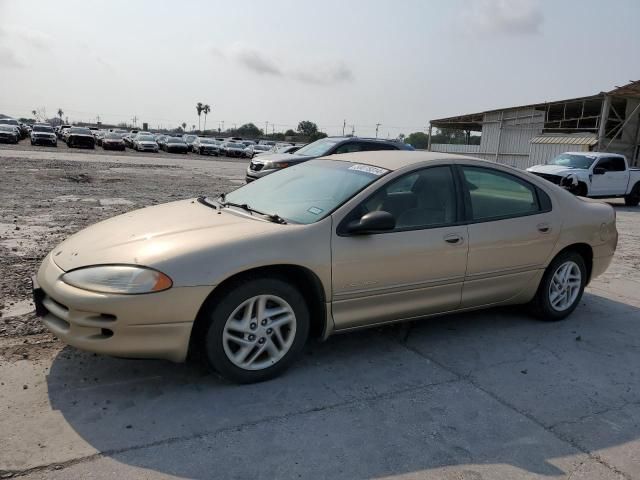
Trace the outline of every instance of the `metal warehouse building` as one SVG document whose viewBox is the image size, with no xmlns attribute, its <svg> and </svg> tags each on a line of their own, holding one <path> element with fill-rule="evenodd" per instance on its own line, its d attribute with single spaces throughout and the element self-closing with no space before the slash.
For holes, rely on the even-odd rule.
<svg viewBox="0 0 640 480">
<path fill-rule="evenodd" d="M 565 151 L 604 151 L 625 154 L 632 165 L 640 164 L 640 81 L 635 81 L 621 87 L 590 96 L 488 111 L 432 120 L 429 127 L 429 150 L 440 152 L 468 154 L 521 168 L 542 163 Z M 431 143 L 433 127 L 440 129 L 455 129 L 464 131 L 468 140 L 474 131 L 481 134 L 480 145 L 439 144 Z"/>
</svg>

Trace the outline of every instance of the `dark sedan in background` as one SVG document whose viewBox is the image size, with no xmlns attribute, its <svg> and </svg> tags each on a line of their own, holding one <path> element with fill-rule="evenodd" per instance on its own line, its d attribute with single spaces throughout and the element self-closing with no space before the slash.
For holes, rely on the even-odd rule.
<svg viewBox="0 0 640 480">
<path fill-rule="evenodd" d="M 266 153 L 254 157 L 247 168 L 245 179 L 247 183 L 270 174 L 281 169 L 317 158 L 337 154 L 365 151 L 396 150 L 415 150 L 410 145 L 395 141 L 358 137 L 328 137 L 316 141 L 301 148 L 294 153 L 278 153 L 272 154 Z"/>
<path fill-rule="evenodd" d="M 214 155 L 218 156 L 219 152 L 219 148 L 218 143 L 216 140 L 209 138 L 196 138 L 195 142 L 194 142 L 192 147 L 192 151 L 201 155 Z"/>
<path fill-rule="evenodd" d="M 86 148 L 95 149 L 96 141 L 94 136 L 90 129 L 82 127 L 71 127 L 66 134 L 66 143 L 69 148 Z"/>
<path fill-rule="evenodd" d="M 17 144 L 19 140 L 19 136 L 16 131 L 12 126 L 8 125 L 0 124 L 0 142 Z"/>
<path fill-rule="evenodd" d="M 224 142 L 220 147 L 220 153 L 225 155 L 229 157 L 243 157 L 244 153 L 245 145 L 241 143 L 231 142 Z"/>
<path fill-rule="evenodd" d="M 102 146 L 104 150 L 115 150 L 124 151 L 126 148 L 123 138 L 124 134 L 118 133 L 107 133 L 102 139 Z"/>
<path fill-rule="evenodd" d="M 178 137 L 167 137 L 162 146 L 165 151 L 169 153 L 179 153 L 188 154 L 188 146 L 186 142 L 182 138 Z"/>
</svg>

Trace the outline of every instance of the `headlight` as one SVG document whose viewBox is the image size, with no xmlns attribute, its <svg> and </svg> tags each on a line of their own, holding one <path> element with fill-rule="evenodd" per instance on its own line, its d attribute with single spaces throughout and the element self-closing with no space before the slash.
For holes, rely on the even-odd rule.
<svg viewBox="0 0 640 480">
<path fill-rule="evenodd" d="M 264 169 L 278 169 L 285 168 L 289 166 L 289 162 L 266 162 L 264 166 Z"/>
<path fill-rule="evenodd" d="M 125 265 L 105 265 L 103 266 L 86 267 L 71 271 L 62 276 L 62 281 L 72 286 L 86 290 L 103 293 L 130 294 L 137 294 L 159 292 L 172 287 L 172 280 L 163 273 L 149 268 Z"/>
</svg>

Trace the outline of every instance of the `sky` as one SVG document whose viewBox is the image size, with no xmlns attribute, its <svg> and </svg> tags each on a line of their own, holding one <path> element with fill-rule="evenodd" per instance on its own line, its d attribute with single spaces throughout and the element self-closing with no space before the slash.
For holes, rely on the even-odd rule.
<svg viewBox="0 0 640 480">
<path fill-rule="evenodd" d="M 134 117 L 154 128 L 174 128 L 183 123 L 199 125 L 195 106 L 198 101 L 211 105 L 207 128 L 228 128 L 249 122 L 278 131 L 295 128 L 300 120 L 311 120 L 330 135 L 341 134 L 344 122 L 359 135 L 374 135 L 378 123 L 381 138 L 425 130 L 430 119 L 530 103 L 589 95 L 640 79 L 640 0 L 320 0 L 221 1 L 213 0 L 0 0 L 0 113 L 29 118 L 32 110 L 43 111 L 51 118 L 60 107 L 71 121 L 131 122 Z"/>
</svg>

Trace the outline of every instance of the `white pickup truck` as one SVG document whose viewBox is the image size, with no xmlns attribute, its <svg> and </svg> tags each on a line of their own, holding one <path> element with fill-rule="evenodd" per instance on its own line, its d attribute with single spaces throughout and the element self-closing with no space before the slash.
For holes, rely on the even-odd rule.
<svg viewBox="0 0 640 480">
<path fill-rule="evenodd" d="M 640 202 L 640 169 L 629 168 L 627 160 L 625 156 L 617 154 L 598 152 L 567 152 L 559 155 L 546 164 L 533 166 L 526 170 L 556 184 L 564 187 L 576 195 L 592 198 L 624 198 L 626 206 L 637 206 Z"/>
</svg>

